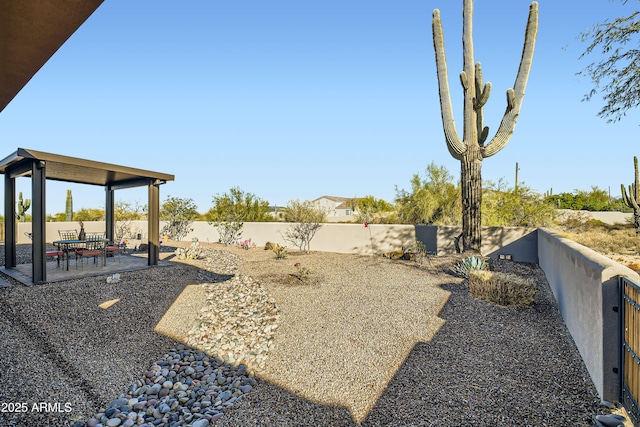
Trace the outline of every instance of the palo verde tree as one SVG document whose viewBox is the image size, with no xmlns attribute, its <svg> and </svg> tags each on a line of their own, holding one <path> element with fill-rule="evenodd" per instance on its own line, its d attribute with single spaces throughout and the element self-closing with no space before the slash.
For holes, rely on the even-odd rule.
<svg viewBox="0 0 640 427">
<path fill-rule="evenodd" d="M 636 11 L 629 15 L 618 18 L 610 22 L 599 23 L 581 33 L 581 40 L 590 44 L 579 58 L 582 59 L 595 52 L 599 52 L 603 55 L 604 59 L 590 63 L 578 75 L 588 76 L 596 86 L 583 99 L 587 101 L 599 92 L 603 93 L 605 104 L 597 115 L 606 118 L 608 122 L 618 121 L 625 115 L 627 110 L 640 106 L 640 92 L 638 88 L 640 84 L 640 51 L 637 47 L 640 40 L 640 11 Z M 622 0 L 623 5 L 629 0 Z"/>
<path fill-rule="evenodd" d="M 382 223 L 386 223 L 395 219 L 393 214 L 394 210 L 394 206 L 390 203 L 383 199 L 378 199 L 371 195 L 367 195 L 367 196 L 351 199 L 347 202 L 349 207 L 355 212 L 355 222 Z"/>
<path fill-rule="evenodd" d="M 167 196 L 166 200 L 161 204 L 159 214 L 160 220 L 167 222 L 160 232 L 165 234 L 170 238 L 179 241 L 192 231 L 191 225 L 193 221 L 199 219 L 200 215 L 197 210 L 197 206 L 193 200 L 189 198 L 183 198 Z"/>
<path fill-rule="evenodd" d="M 634 160 L 635 178 L 634 182 L 629 186 L 629 194 L 627 194 L 624 184 L 621 184 L 622 198 L 625 205 L 633 209 L 634 223 L 636 235 L 640 234 L 640 179 L 638 168 L 638 160 L 636 156 L 634 156 Z"/>
<path fill-rule="evenodd" d="M 268 201 L 264 200 L 249 192 L 245 192 L 239 187 L 232 187 L 229 192 L 221 195 L 217 195 L 213 197 L 213 206 L 206 214 L 207 222 L 212 225 L 218 230 L 220 242 L 227 245 L 237 242 L 241 235 L 244 222 L 260 222 L 272 219 L 269 215 L 269 205 Z"/>
<path fill-rule="evenodd" d="M 439 9 L 434 10 L 432 23 L 442 119 L 447 146 L 452 156 L 461 162 L 461 174 L 463 231 L 462 235 L 464 250 L 479 252 L 481 245 L 481 219 L 482 185 L 481 168 L 482 160 L 495 154 L 507 144 L 514 130 L 524 95 L 533 56 L 538 25 L 538 2 L 531 3 L 526 31 L 523 51 L 514 87 L 507 90 L 507 107 L 495 136 L 487 143 L 489 129 L 483 124 L 483 108 L 489 98 L 491 87 L 490 83 L 484 83 L 480 63 L 474 63 L 474 56 L 472 30 L 473 24 L 473 0 L 463 0 L 463 71 L 459 74 L 464 93 L 464 130 L 462 140 L 458 134 L 455 125 L 449 90 L 442 24 Z"/>
<path fill-rule="evenodd" d="M 454 178 L 444 166 L 438 166 L 433 162 L 426 167 L 426 175 L 424 179 L 418 174 L 414 174 L 411 180 L 411 191 L 396 188 L 396 203 L 398 222 L 405 224 L 460 225 L 460 189 L 454 183 Z"/>
<path fill-rule="evenodd" d="M 307 252 L 310 250 L 310 243 L 318 230 L 322 227 L 322 223 L 326 220 L 326 213 L 316 207 L 309 201 L 301 201 L 297 200 L 290 200 L 284 210 L 284 221 L 293 223 L 283 236 L 284 240 L 295 245 L 301 250 Z"/>
</svg>

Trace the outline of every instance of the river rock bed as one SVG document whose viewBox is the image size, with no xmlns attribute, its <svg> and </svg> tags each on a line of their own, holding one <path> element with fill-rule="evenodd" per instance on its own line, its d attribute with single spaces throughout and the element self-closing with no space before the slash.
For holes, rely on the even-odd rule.
<svg viewBox="0 0 640 427">
<path fill-rule="evenodd" d="M 207 248 L 202 250 L 201 257 L 190 262 L 200 267 L 197 277 L 206 291 L 207 300 L 187 338 L 187 345 L 179 345 L 160 359 L 124 393 L 88 421 L 77 421 L 72 427 L 192 426 L 203 427 L 221 418 L 225 410 L 238 401 L 258 383 L 253 376 L 263 369 L 272 338 L 277 326 L 278 311 L 274 301 L 260 284 L 251 278 L 237 274 L 240 258 L 232 253 Z"/>
<path fill-rule="evenodd" d="M 212 358 L 201 352 L 180 345 L 166 354 L 130 387 L 127 393 L 123 393 L 106 408 L 102 409 L 97 415 L 85 422 L 79 421 L 72 425 L 76 427 L 107 427 L 158 426 L 183 426 L 204 427 L 223 416 L 225 409 L 240 399 L 256 385 L 256 380 L 248 375 L 246 365 L 231 366 L 223 363 L 220 359 Z"/>
</svg>

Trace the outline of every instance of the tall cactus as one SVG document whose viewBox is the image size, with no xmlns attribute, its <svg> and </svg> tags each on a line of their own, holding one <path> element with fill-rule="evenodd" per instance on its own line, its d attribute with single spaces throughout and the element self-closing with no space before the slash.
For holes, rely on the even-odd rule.
<svg viewBox="0 0 640 427">
<path fill-rule="evenodd" d="M 638 160 L 636 156 L 634 156 L 634 160 L 635 178 L 634 182 L 629 186 L 629 194 L 628 196 L 624 184 L 621 184 L 622 198 L 624 203 L 629 207 L 633 209 L 634 219 L 634 224 L 636 232 L 636 235 L 640 234 L 640 187 L 638 165 Z"/>
<path fill-rule="evenodd" d="M 18 202 L 16 219 L 20 222 L 25 222 L 26 220 L 26 213 L 30 207 L 31 205 L 31 200 L 29 199 L 24 199 L 23 201 L 23 196 L 22 192 L 20 192 Z"/>
<path fill-rule="evenodd" d="M 473 0 L 463 0 L 463 70 L 460 74 L 460 79 L 464 92 L 464 134 L 461 140 L 455 126 L 449 90 L 442 24 L 439 9 L 434 10 L 432 23 L 441 111 L 444 131 L 448 149 L 452 156 L 461 162 L 462 203 L 463 219 L 463 246 L 465 251 L 479 252 L 481 245 L 481 215 L 482 185 L 481 170 L 482 160 L 495 154 L 507 144 L 514 130 L 521 106 L 532 61 L 538 25 L 538 2 L 531 3 L 526 31 L 523 51 L 514 87 L 507 90 L 507 107 L 499 127 L 494 137 L 486 145 L 489 129 L 483 124 L 483 108 L 489 97 L 492 83 L 483 83 L 481 64 L 474 61 L 472 30 L 473 18 Z"/>
<path fill-rule="evenodd" d="M 65 212 L 66 220 L 67 222 L 71 222 L 73 219 L 73 205 L 72 194 L 70 189 L 67 189 L 65 208 Z"/>
</svg>

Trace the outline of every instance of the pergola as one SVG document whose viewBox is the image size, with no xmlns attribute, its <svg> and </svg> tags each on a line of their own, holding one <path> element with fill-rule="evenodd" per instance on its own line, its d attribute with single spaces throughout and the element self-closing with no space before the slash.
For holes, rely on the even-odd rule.
<svg viewBox="0 0 640 427">
<path fill-rule="evenodd" d="M 109 241 L 114 239 L 114 190 L 143 186 L 148 186 L 148 265 L 157 265 L 159 258 L 159 186 L 174 179 L 173 175 L 49 153 L 20 148 L 0 161 L 0 173 L 4 174 L 5 190 L 4 210 L 5 222 L 5 268 L 16 268 L 16 187 L 15 182 L 16 178 L 26 176 L 32 179 L 32 240 L 33 283 L 46 282 L 46 202 L 46 179 L 68 182 L 104 186 L 106 193 L 105 206 L 106 236 Z"/>
</svg>

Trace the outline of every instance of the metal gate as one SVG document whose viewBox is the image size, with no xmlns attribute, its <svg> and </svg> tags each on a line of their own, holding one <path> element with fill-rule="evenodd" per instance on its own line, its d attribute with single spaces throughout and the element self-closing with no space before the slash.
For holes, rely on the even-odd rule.
<svg viewBox="0 0 640 427">
<path fill-rule="evenodd" d="M 640 397 L 640 286 L 624 276 L 620 278 L 621 291 L 621 325 L 622 329 L 621 374 L 621 393 L 620 400 L 627 411 L 635 426 L 640 425 L 640 410 L 638 404 Z"/>
</svg>

